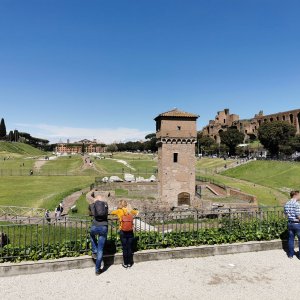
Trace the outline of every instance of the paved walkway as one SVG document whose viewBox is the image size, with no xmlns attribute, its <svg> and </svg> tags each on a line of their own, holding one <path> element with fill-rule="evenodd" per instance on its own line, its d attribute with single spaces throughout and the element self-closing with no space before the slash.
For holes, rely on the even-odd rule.
<svg viewBox="0 0 300 300">
<path fill-rule="evenodd" d="M 265 299 L 299 299 L 300 287 L 298 281 L 300 277 L 300 261 L 296 258 L 289 260 L 283 251 L 275 250 L 263 252 L 238 254 L 212 257 L 149 262 L 136 264 L 131 270 L 125 270 L 120 266 L 112 266 L 100 276 L 96 277 L 93 269 L 74 270 L 15 277 L 0 278 L 1 294 L 1 299 L 62 299 L 66 300 L 83 299 L 181 299 L 249 299 L 254 300 Z"/>
</svg>

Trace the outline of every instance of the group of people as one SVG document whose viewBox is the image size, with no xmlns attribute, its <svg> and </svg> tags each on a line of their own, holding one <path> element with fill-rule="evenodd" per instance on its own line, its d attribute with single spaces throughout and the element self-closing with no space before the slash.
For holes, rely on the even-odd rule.
<svg viewBox="0 0 300 300">
<path fill-rule="evenodd" d="M 105 202 L 102 196 L 98 194 L 95 198 L 93 203 L 89 205 L 89 209 L 90 213 L 93 217 L 93 222 L 91 227 L 90 232 L 92 251 L 92 256 L 96 261 L 95 270 L 96 275 L 101 275 L 101 265 L 103 258 L 103 251 L 105 243 L 107 238 L 108 230 L 108 211 L 109 211 L 107 202 Z M 123 254 L 123 262 L 122 266 L 126 269 L 132 267 L 133 263 L 133 255 L 134 227 L 134 218 L 138 213 L 137 209 L 132 209 L 125 200 L 120 201 L 117 209 L 110 212 L 110 214 L 118 217 L 119 225 L 119 230 L 120 238 L 122 246 Z"/>
<path fill-rule="evenodd" d="M 58 206 L 55 209 L 54 216 L 56 221 L 59 221 L 61 218 L 64 208 L 62 202 L 60 202 Z M 48 223 L 52 222 L 51 221 L 50 209 L 49 211 L 48 208 L 45 212 L 44 216 Z"/>
</svg>

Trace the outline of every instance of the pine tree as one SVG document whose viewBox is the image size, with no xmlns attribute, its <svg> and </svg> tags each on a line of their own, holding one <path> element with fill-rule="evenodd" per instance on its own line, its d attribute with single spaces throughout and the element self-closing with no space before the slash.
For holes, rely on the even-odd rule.
<svg viewBox="0 0 300 300">
<path fill-rule="evenodd" d="M 3 139 L 1 140 L 5 139 L 7 133 L 6 132 L 6 128 L 4 119 L 2 117 L 0 125 L 0 139 Z"/>
</svg>

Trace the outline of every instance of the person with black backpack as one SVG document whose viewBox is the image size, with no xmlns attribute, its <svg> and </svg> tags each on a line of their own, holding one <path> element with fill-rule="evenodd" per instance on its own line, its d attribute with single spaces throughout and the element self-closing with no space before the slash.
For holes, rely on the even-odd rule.
<svg viewBox="0 0 300 300">
<path fill-rule="evenodd" d="M 103 251 L 105 243 L 107 238 L 108 230 L 108 206 L 107 202 L 103 201 L 101 194 L 95 197 L 94 203 L 90 204 L 89 207 L 90 215 L 94 216 L 93 217 L 93 222 L 90 231 L 91 242 L 92 248 L 92 256 L 96 261 L 96 274 L 97 276 L 101 274 L 101 265 L 103 258 Z"/>
</svg>

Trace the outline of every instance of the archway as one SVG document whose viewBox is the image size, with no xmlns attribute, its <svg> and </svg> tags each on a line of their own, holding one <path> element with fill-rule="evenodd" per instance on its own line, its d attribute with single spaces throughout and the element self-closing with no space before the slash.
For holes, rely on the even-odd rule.
<svg viewBox="0 0 300 300">
<path fill-rule="evenodd" d="M 297 115 L 298 124 L 297 133 L 300 133 L 300 111 Z"/>
<path fill-rule="evenodd" d="M 294 118 L 293 114 L 291 114 L 289 115 L 290 121 L 291 122 L 289 123 L 294 124 Z"/>
<path fill-rule="evenodd" d="M 186 192 L 181 192 L 183 193 L 178 194 L 178 206 L 186 205 L 190 205 L 190 194 Z"/>
</svg>

